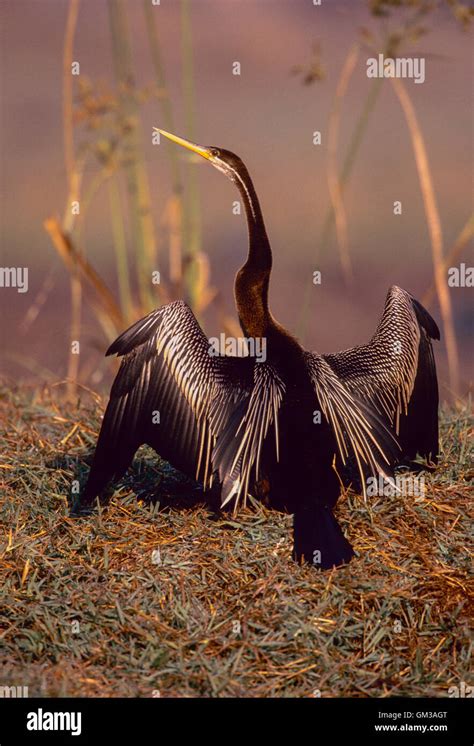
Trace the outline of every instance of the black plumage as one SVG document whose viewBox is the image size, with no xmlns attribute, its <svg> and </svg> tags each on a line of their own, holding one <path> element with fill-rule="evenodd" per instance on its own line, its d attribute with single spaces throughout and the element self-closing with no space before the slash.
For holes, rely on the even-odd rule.
<svg viewBox="0 0 474 746">
<path fill-rule="evenodd" d="M 330 356 L 307 351 L 273 318 L 267 302 L 272 255 L 259 203 L 250 177 L 242 161 L 229 151 L 198 146 L 163 132 L 169 138 L 203 156 L 236 183 L 245 205 L 249 234 L 248 259 L 236 275 L 235 296 L 240 323 L 245 337 L 266 340 L 266 361 L 259 361 L 252 357 L 212 356 L 209 341 L 185 301 L 172 302 L 146 316 L 117 338 L 106 353 L 122 357 L 120 369 L 113 384 L 86 487 L 75 507 L 76 512 L 87 511 L 109 483 L 123 476 L 140 444 L 147 443 L 179 470 L 203 483 L 205 488 L 220 488 L 222 504 L 245 504 L 248 494 L 266 493 L 270 505 L 294 513 L 294 557 L 325 569 L 349 561 L 354 552 L 332 513 L 341 489 L 337 466 L 355 462 L 363 485 L 368 474 L 390 477 L 394 464 L 405 456 L 412 459 L 417 452 L 435 460 L 437 453 L 437 384 L 431 339 L 440 337 L 435 323 L 421 305 L 405 291 L 393 286 L 389 292 L 381 321 L 371 343 Z"/>
</svg>

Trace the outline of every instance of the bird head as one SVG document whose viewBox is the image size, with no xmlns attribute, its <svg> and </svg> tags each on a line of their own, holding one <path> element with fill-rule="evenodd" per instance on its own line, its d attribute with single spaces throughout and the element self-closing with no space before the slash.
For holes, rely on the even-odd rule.
<svg viewBox="0 0 474 746">
<path fill-rule="evenodd" d="M 201 146 L 170 133 L 155 127 L 155 130 L 165 137 L 190 151 L 199 155 L 211 163 L 216 168 L 223 173 L 234 182 L 238 180 L 240 174 L 245 171 L 245 166 L 239 157 L 230 151 L 213 146 Z"/>
</svg>

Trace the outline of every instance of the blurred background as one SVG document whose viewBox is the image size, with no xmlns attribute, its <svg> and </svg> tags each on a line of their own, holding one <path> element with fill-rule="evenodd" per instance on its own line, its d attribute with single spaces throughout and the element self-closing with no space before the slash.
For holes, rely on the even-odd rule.
<svg viewBox="0 0 474 746">
<path fill-rule="evenodd" d="M 221 146 L 239 154 L 249 168 L 259 195 L 275 257 L 270 299 L 274 315 L 309 348 L 327 353 L 367 341 L 376 328 L 390 284 L 401 285 L 426 304 L 442 330 L 442 342 L 435 345 L 443 399 L 467 393 L 472 369 L 472 288 L 447 286 L 448 267 L 473 264 L 472 174 L 473 170 L 472 60 L 471 13 L 464 2 L 334 0 L 315 5 L 312 0 L 113 0 L 5 0 L 1 5 L 1 262 L 3 267 L 29 267 L 28 293 L 5 287 L 0 291 L 2 336 L 1 373 L 11 383 L 65 382 L 65 390 L 74 395 L 77 383 L 104 393 L 116 368 L 103 352 L 118 333 L 153 308 L 178 297 L 187 299 L 208 334 L 239 334 L 233 300 L 233 277 L 245 259 L 247 244 L 245 215 L 235 214 L 236 188 L 214 169 L 170 143 L 152 141 L 155 125 L 202 144 Z M 367 78 L 367 59 L 380 53 L 425 59 L 425 82 Z M 321 285 L 312 284 L 315 270 L 321 271 Z M 395 201 L 401 201 L 402 214 L 394 214 Z M 314 144 L 314 132 L 321 132 L 321 144 Z"/>
</svg>

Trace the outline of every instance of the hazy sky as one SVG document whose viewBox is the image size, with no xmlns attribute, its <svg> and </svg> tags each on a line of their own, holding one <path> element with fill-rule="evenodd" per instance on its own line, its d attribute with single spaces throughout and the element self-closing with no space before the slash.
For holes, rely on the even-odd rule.
<svg viewBox="0 0 474 746">
<path fill-rule="evenodd" d="M 328 121 L 342 65 L 362 26 L 384 32 L 362 1 L 323 0 L 320 7 L 307 0 L 191 0 L 195 85 L 195 137 L 198 142 L 222 146 L 237 152 L 247 164 L 259 194 L 275 256 L 270 298 L 275 317 L 294 331 L 300 314 L 303 294 L 314 269 L 322 271 L 323 284 L 311 290 L 310 320 L 304 342 L 313 349 L 333 351 L 367 340 L 374 330 L 389 286 L 397 283 L 421 298 L 433 278 L 429 238 L 410 138 L 399 102 L 388 79 L 372 114 L 345 196 L 349 242 L 356 280 L 350 289 L 344 287 L 334 238 L 323 256 L 317 257 L 321 228 L 329 201 L 326 170 Z M 63 0 L 2 0 L 0 11 L 2 16 L 1 191 L 1 265 L 29 267 L 29 292 L 1 289 L 5 370 L 16 377 L 29 375 L 25 358 L 47 367 L 58 377 L 64 375 L 69 341 L 69 279 L 41 225 L 46 216 L 63 213 L 66 198 L 62 124 L 62 55 L 68 4 Z M 425 60 L 425 82 L 405 81 L 425 137 L 441 219 L 445 252 L 451 247 L 472 210 L 472 34 L 463 33 L 446 8 L 421 21 L 429 32 L 405 53 Z M 233 313 L 232 283 L 246 252 L 245 220 L 231 213 L 236 188 L 206 164 L 197 166 L 182 158 L 184 179 L 196 168 L 200 187 L 203 250 L 210 256 L 213 282 L 221 291 L 229 311 Z M 83 75 L 114 88 L 108 11 L 105 0 L 81 1 L 74 50 Z M 154 9 L 177 132 L 186 136 L 181 77 L 182 66 L 180 2 L 163 0 Z M 160 102 L 153 100 L 143 106 L 143 124 L 156 230 L 159 238 L 162 212 L 173 186 L 167 153 L 150 143 L 151 126 L 161 124 Z M 87 217 L 83 242 L 87 255 L 114 289 L 113 246 L 106 191 L 100 190 Z M 338 152 L 340 164 L 371 84 L 365 72 L 370 51 L 362 49 L 343 106 Z M 133 45 L 133 61 L 139 87 L 154 82 L 141 0 L 126 2 Z M 451 293 L 462 355 L 464 385 L 469 377 L 470 289 L 455 289 Z M 293 66 L 310 62 L 313 43 L 319 43 L 325 79 L 306 87 L 290 72 Z M 40 315 L 24 334 L 19 326 L 51 268 L 56 267 L 53 285 Z M 86 317 L 83 342 L 98 360 L 107 341 Z M 443 381 L 446 375 L 443 344 L 436 349 Z M 321 130 L 322 145 L 313 145 L 312 133 Z M 402 201 L 402 215 L 393 215 L 393 202 Z M 217 331 L 213 316 L 207 319 L 209 334 Z M 232 75 L 233 62 L 240 61 L 241 75 Z M 472 248 L 462 259 L 472 265 Z M 439 322 L 437 305 L 430 308 Z M 92 166 L 85 179 L 94 178 Z M 83 136 L 76 131 L 76 145 Z"/>
</svg>

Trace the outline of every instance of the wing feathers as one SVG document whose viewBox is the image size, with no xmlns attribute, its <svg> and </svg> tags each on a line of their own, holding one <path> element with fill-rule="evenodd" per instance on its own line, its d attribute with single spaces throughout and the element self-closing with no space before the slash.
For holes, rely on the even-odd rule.
<svg viewBox="0 0 474 746">
<path fill-rule="evenodd" d="M 270 436 L 275 446 L 275 459 L 279 460 L 279 412 L 286 393 L 285 383 L 270 363 L 258 363 L 250 358 L 213 357 L 209 352 L 209 342 L 186 303 L 177 301 L 156 310 L 121 334 L 106 353 L 122 356 L 121 366 L 112 387 L 87 485 L 80 503 L 92 502 L 109 480 L 123 475 L 139 445 L 146 442 L 177 468 L 209 487 L 216 471 L 222 486 L 222 501 L 245 502 L 251 480 L 260 478 L 264 445 Z M 387 418 L 397 429 L 405 453 L 425 452 L 434 455 L 437 450 L 437 385 L 431 338 L 439 338 L 439 329 L 424 308 L 407 293 L 394 286 L 389 292 L 381 322 L 370 344 L 334 355 L 321 356 L 304 352 L 308 371 L 320 406 L 333 431 L 342 462 L 355 458 L 364 485 L 367 470 L 390 477 L 391 466 L 398 457 L 398 442 L 386 425 Z"/>
<path fill-rule="evenodd" d="M 363 402 L 346 388 L 322 356 L 307 352 L 306 357 L 314 388 L 322 410 L 334 433 L 342 463 L 346 465 L 348 458 L 355 457 L 365 495 L 365 477 L 368 470 L 373 474 L 382 473 L 388 480 L 392 476 L 392 465 L 399 452 L 399 446 L 397 440 L 371 406 Z"/>
<path fill-rule="evenodd" d="M 249 485 L 252 473 L 258 480 L 260 471 L 262 447 L 271 425 L 274 425 L 276 453 L 278 458 L 278 412 L 286 388 L 273 366 L 263 363 L 256 363 L 254 367 L 254 378 L 250 398 L 242 401 L 235 407 L 217 441 L 212 457 L 213 463 L 217 466 L 222 484 L 222 505 L 226 504 L 234 497 L 236 507 L 241 499 L 245 505 Z"/>
<path fill-rule="evenodd" d="M 273 370 L 248 358 L 213 357 L 209 353 L 209 343 L 189 307 L 181 300 L 156 310 L 121 334 L 106 353 L 122 356 L 121 366 L 114 382 L 102 425 L 88 483 L 81 499 L 83 503 L 93 500 L 105 482 L 126 470 L 137 448 L 143 443 L 148 443 L 177 468 L 209 487 L 214 471 L 231 472 L 236 501 L 245 500 L 251 473 L 254 467 L 258 473 L 262 445 L 271 424 L 276 422 L 278 408 L 282 393 L 281 383 Z M 216 450 L 217 439 L 221 433 L 221 447 Z"/>
<path fill-rule="evenodd" d="M 396 286 L 392 286 L 388 293 L 381 321 L 370 343 L 338 353 L 323 356 L 340 379 L 350 391 L 376 407 L 379 413 L 386 417 L 400 437 L 403 455 L 414 459 L 417 452 L 426 457 L 436 459 L 438 448 L 437 422 L 438 394 L 436 371 L 431 339 L 440 339 L 439 329 L 427 310 L 407 292 Z"/>
</svg>

